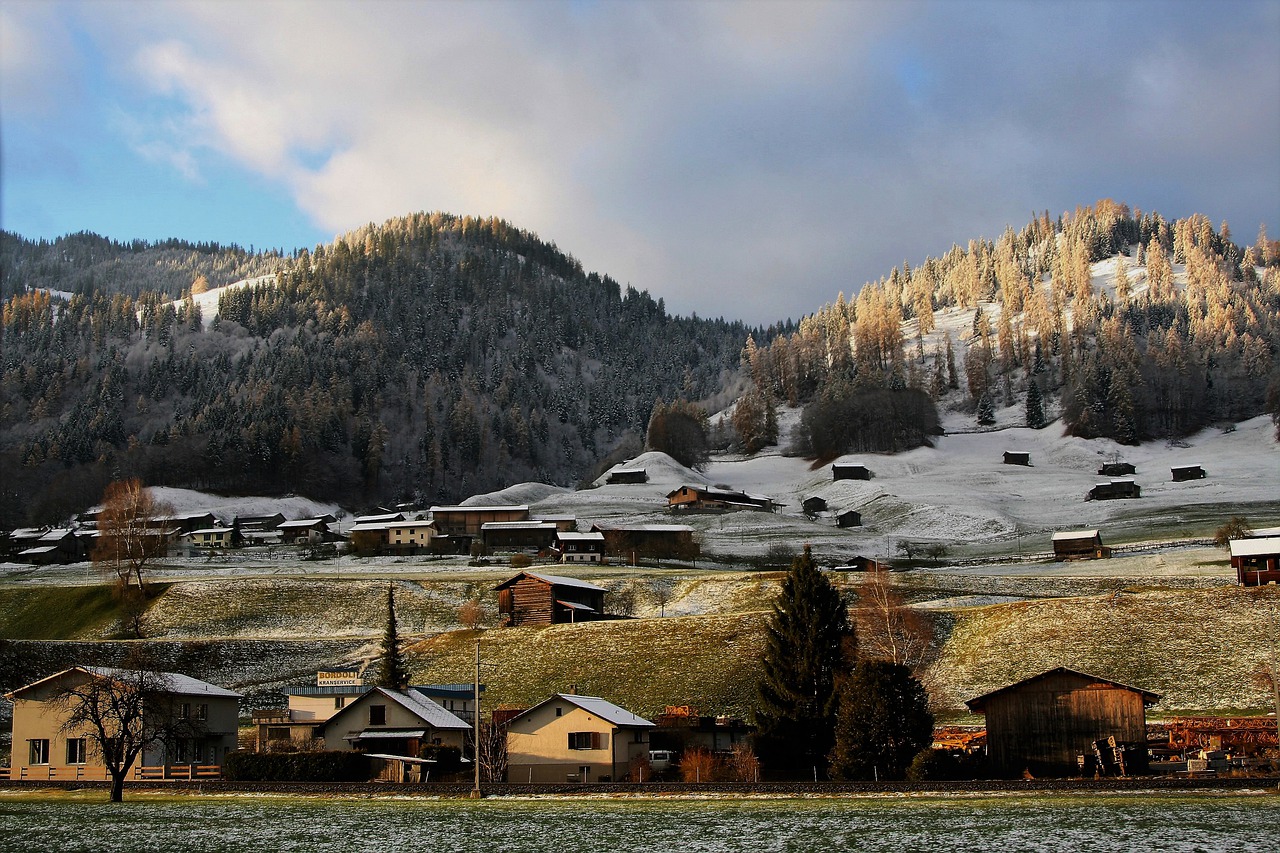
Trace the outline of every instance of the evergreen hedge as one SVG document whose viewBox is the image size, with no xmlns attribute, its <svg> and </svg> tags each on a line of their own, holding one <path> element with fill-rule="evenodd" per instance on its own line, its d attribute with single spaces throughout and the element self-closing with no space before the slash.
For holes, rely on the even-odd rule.
<svg viewBox="0 0 1280 853">
<path fill-rule="evenodd" d="M 223 765 L 223 777 L 229 781 L 254 782 L 367 782 L 372 774 L 368 756 L 354 752 L 331 751 L 326 752 L 290 753 L 261 753 L 239 752 L 228 754 Z"/>
</svg>

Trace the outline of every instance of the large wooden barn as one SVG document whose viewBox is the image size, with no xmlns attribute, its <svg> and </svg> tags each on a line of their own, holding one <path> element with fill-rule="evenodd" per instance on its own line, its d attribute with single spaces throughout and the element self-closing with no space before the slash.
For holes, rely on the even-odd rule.
<svg viewBox="0 0 1280 853">
<path fill-rule="evenodd" d="M 499 613 L 507 617 L 507 625 L 514 626 L 537 624 L 556 624 L 595 620 L 604 615 L 604 588 L 579 579 L 525 571 L 494 588 L 498 595 Z"/>
<path fill-rule="evenodd" d="M 1245 586 L 1257 586 L 1272 582 L 1280 584 L 1280 536 L 1273 537 L 1230 540 L 1231 565 L 1237 572 L 1238 583 Z"/>
<path fill-rule="evenodd" d="M 966 706 L 986 717 L 988 757 L 993 773 L 1007 778 L 1028 772 L 1037 777 L 1065 777 L 1079 774 L 1079 756 L 1092 756 L 1095 742 L 1112 738 L 1124 750 L 1126 773 L 1145 773 L 1148 766 L 1145 708 L 1161 698 L 1155 693 L 1061 666 L 967 701 Z"/>
<path fill-rule="evenodd" d="M 700 548 L 694 538 L 694 529 L 688 525 L 661 524 L 621 525 L 596 523 L 591 526 L 591 532 L 604 534 L 605 555 L 630 563 L 642 558 L 692 560 L 698 557 Z"/>
<path fill-rule="evenodd" d="M 1201 465 L 1197 464 L 1191 464 L 1171 467 L 1171 477 L 1173 482 L 1181 482 L 1196 479 L 1202 479 L 1206 477 L 1206 473 Z"/>
<path fill-rule="evenodd" d="M 1086 496 L 1086 500 L 1103 500 L 1139 498 L 1141 494 L 1141 488 L 1133 479 L 1112 479 L 1107 482 L 1097 483 Z"/>
<path fill-rule="evenodd" d="M 1098 474 L 1110 477 L 1118 477 L 1136 474 L 1136 467 L 1130 463 L 1119 461 L 1115 461 L 1102 464 L 1098 470 Z"/>
<path fill-rule="evenodd" d="M 833 481 L 846 480 L 846 479 L 869 480 L 872 478 L 873 474 L 868 467 L 862 464 L 854 463 L 834 463 L 832 467 Z"/>
</svg>

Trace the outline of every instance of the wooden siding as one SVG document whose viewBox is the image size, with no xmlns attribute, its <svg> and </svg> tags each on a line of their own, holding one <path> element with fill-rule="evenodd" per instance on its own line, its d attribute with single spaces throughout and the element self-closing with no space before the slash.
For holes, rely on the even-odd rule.
<svg viewBox="0 0 1280 853">
<path fill-rule="evenodd" d="M 1142 692 L 1073 673 L 1052 673 L 987 698 L 982 709 L 986 718 L 989 758 L 994 772 L 1004 776 L 1018 776 L 1025 770 L 1036 776 L 1072 776 L 1077 774 L 1077 756 L 1091 754 L 1093 741 L 1114 736 L 1119 743 L 1142 746 L 1127 757 L 1130 772 L 1146 772 L 1146 735 L 1144 700 Z"/>
</svg>

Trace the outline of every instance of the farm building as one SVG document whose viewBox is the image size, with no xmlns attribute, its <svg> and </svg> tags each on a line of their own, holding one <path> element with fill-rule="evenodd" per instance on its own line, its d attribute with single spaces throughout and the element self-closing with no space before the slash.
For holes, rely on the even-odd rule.
<svg viewBox="0 0 1280 853">
<path fill-rule="evenodd" d="M 644 467 L 632 468 L 616 468 L 607 475 L 606 483 L 611 485 L 616 484 L 643 484 L 648 481 L 647 472 Z"/>
<path fill-rule="evenodd" d="M 1231 566 L 1236 570 L 1239 583 L 1245 586 L 1258 586 L 1271 582 L 1280 583 L 1280 536 L 1275 537 L 1230 540 L 1230 555 Z"/>
<path fill-rule="evenodd" d="M 860 512 L 853 510 L 847 510 L 837 515 L 837 526 L 841 528 L 857 527 L 862 526 L 862 521 Z"/>
<path fill-rule="evenodd" d="M 329 524 L 333 522 L 332 516 L 286 521 L 280 523 L 276 528 L 282 543 L 292 545 L 307 545 L 335 541 L 338 537 L 331 532 Z"/>
<path fill-rule="evenodd" d="M 1201 465 L 1189 465 L 1175 466 L 1171 467 L 1172 482 L 1181 482 L 1196 479 L 1201 479 L 1205 478 L 1206 474 Z"/>
<path fill-rule="evenodd" d="M 1104 500 L 1138 498 L 1141 494 L 1141 488 L 1131 479 L 1113 479 L 1107 482 L 1095 484 L 1086 496 L 1086 500 Z"/>
<path fill-rule="evenodd" d="M 598 564 L 603 562 L 605 547 L 605 538 L 603 534 L 598 532 L 579 533 L 575 532 L 559 532 L 557 536 L 556 546 L 561 555 L 560 562 L 565 563 L 587 563 Z"/>
<path fill-rule="evenodd" d="M 440 506 L 432 507 L 430 512 L 437 529 L 442 535 L 476 537 L 481 535 L 482 526 L 487 523 L 529 521 L 530 517 L 529 507 L 525 505 L 519 506 Z"/>
<path fill-rule="evenodd" d="M 854 463 L 833 463 L 832 468 L 833 480 L 836 481 L 849 479 L 866 480 L 870 480 L 874 474 L 865 465 Z"/>
<path fill-rule="evenodd" d="M 34 539 L 24 540 L 21 544 L 26 545 L 17 555 L 18 561 L 37 565 L 66 564 L 85 559 L 86 549 L 73 530 L 66 528 L 60 528 L 40 532 Z"/>
<path fill-rule="evenodd" d="M 1095 530 L 1055 532 L 1052 538 L 1055 561 L 1110 558 L 1112 549 L 1103 545 L 1099 531 Z"/>
<path fill-rule="evenodd" d="M 802 506 L 803 512 L 808 515 L 812 515 L 817 513 L 826 511 L 828 507 L 826 500 L 819 496 L 813 496 L 803 500 Z"/>
<path fill-rule="evenodd" d="M 603 534 L 605 544 L 605 555 L 633 563 L 640 558 L 693 560 L 699 555 L 699 547 L 694 538 L 693 528 L 686 525 L 667 524 L 663 525 L 614 525 L 597 523 L 592 525 L 591 532 Z"/>
<path fill-rule="evenodd" d="M 778 506 L 772 498 L 723 488 L 685 485 L 667 494 L 668 509 L 672 511 L 695 512 L 716 512 L 746 509 L 772 512 L 777 510 Z"/>
<path fill-rule="evenodd" d="M 995 774 L 1008 777 L 1028 771 L 1035 776 L 1071 776 L 1079 773 L 1078 757 L 1093 755 L 1095 741 L 1113 738 L 1123 752 L 1126 773 L 1145 773 L 1148 765 L 1145 708 L 1159 699 L 1158 694 L 1064 667 L 1059 667 L 967 701 L 966 706 L 986 717 L 988 758 Z"/>
<path fill-rule="evenodd" d="M 604 614 L 604 588 L 578 579 L 525 571 L 494 588 L 498 595 L 499 613 L 507 617 L 507 624 L 513 627 L 522 625 L 570 623 L 598 619 Z"/>
<path fill-rule="evenodd" d="M 893 567 L 886 561 L 861 555 L 857 555 L 844 564 L 833 567 L 832 571 L 845 572 L 855 571 L 860 572 L 889 571 Z"/>
<path fill-rule="evenodd" d="M 1031 466 L 1029 452 L 1013 451 L 1005 451 L 1003 454 L 1003 464 L 1011 465 Z"/>
<path fill-rule="evenodd" d="M 568 694 L 557 694 L 510 719 L 507 724 L 508 740 L 508 780 L 512 782 L 545 783 L 622 781 L 630 772 L 632 765 L 648 757 L 650 732 L 654 727 L 653 723 L 601 698 Z"/>
<path fill-rule="evenodd" d="M 430 551 L 436 531 L 433 522 L 425 520 L 405 520 L 387 523 L 386 532 L 386 546 L 388 551 L 401 554 L 416 554 Z"/>
<path fill-rule="evenodd" d="M 1136 474 L 1136 467 L 1130 463 L 1117 461 L 1116 462 L 1104 463 L 1098 470 L 1099 475 L 1111 477 L 1119 477 Z"/>
<path fill-rule="evenodd" d="M 495 551 L 526 551 L 537 552 L 553 547 L 559 532 L 555 522 L 528 520 L 530 521 L 488 522 L 481 525 L 481 538 L 485 545 Z"/>
<path fill-rule="evenodd" d="M 403 690 L 373 687 L 332 715 L 319 729 L 327 750 L 364 752 L 374 757 L 386 757 L 392 760 L 375 764 L 383 781 L 418 781 L 423 764 L 418 758 L 424 747 L 439 746 L 465 748 L 465 736 L 472 726 L 414 687 Z"/>
</svg>

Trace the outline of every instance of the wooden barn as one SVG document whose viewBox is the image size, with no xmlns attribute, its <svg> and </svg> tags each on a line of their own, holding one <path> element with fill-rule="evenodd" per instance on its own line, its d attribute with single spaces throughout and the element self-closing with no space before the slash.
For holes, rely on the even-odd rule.
<svg viewBox="0 0 1280 853">
<path fill-rule="evenodd" d="M 693 560 L 699 555 L 699 546 L 695 540 L 693 528 L 686 525 L 669 524 L 635 525 L 614 525 L 597 523 L 592 525 L 591 532 L 603 534 L 605 545 L 605 554 L 631 564 L 641 558 Z"/>
<path fill-rule="evenodd" d="M 856 555 L 844 564 L 834 566 L 832 570 L 839 572 L 864 572 L 887 571 L 893 569 L 887 561 L 861 555 Z"/>
<path fill-rule="evenodd" d="M 1086 500 L 1133 499 L 1141 496 L 1141 488 L 1133 479 L 1113 479 L 1107 482 L 1098 483 L 1087 493 Z"/>
<path fill-rule="evenodd" d="M 498 522 L 517 522 L 530 520 L 530 514 L 528 505 L 510 506 L 482 506 L 437 506 L 431 508 L 431 516 L 439 533 L 448 536 L 480 536 L 483 524 Z"/>
<path fill-rule="evenodd" d="M 1236 570 L 1239 584 L 1246 586 L 1257 586 L 1272 582 L 1280 584 L 1280 537 L 1268 537 L 1230 540 L 1230 559 L 1232 567 Z"/>
<path fill-rule="evenodd" d="M 648 482 L 647 472 L 644 467 L 640 467 L 630 468 L 622 467 L 613 469 L 607 476 L 606 483 L 611 485 L 616 484 L 643 484 Z"/>
<path fill-rule="evenodd" d="M 738 510 L 777 511 L 779 505 L 770 497 L 750 494 L 725 488 L 685 485 L 667 494 L 668 509 L 672 511 L 717 512 Z"/>
<path fill-rule="evenodd" d="M 988 758 L 993 772 L 1004 777 L 1020 776 L 1025 770 L 1037 777 L 1061 777 L 1078 775 L 1079 757 L 1094 755 L 1094 742 L 1112 737 L 1122 750 L 1127 774 L 1146 773 L 1148 765 L 1145 708 L 1161 698 L 1155 693 L 1061 666 L 967 701 L 966 706 L 986 717 Z"/>
<path fill-rule="evenodd" d="M 842 528 L 857 527 L 862 526 L 862 521 L 860 512 L 853 510 L 847 510 L 837 515 L 837 527 Z"/>
<path fill-rule="evenodd" d="M 1005 451 L 1003 454 L 1003 464 L 1010 465 L 1031 466 L 1029 452 L 1013 451 Z"/>
<path fill-rule="evenodd" d="M 486 547 L 494 551 L 508 552 L 513 551 L 526 551 L 536 553 L 553 547 L 560 532 L 555 522 L 529 520 L 527 521 L 487 522 L 481 525 L 481 538 Z"/>
<path fill-rule="evenodd" d="M 1098 530 L 1075 531 L 1055 532 L 1052 538 L 1055 561 L 1110 558 L 1112 550 L 1103 544 Z"/>
<path fill-rule="evenodd" d="M 1116 461 L 1117 462 L 1104 463 L 1098 470 L 1099 475 L 1110 477 L 1119 477 L 1136 474 L 1136 469 L 1134 465 L 1126 462 Z"/>
<path fill-rule="evenodd" d="M 854 463 L 833 463 L 832 467 L 833 481 L 852 479 L 861 480 L 870 480 L 874 474 L 865 465 Z"/>
<path fill-rule="evenodd" d="M 802 506 L 803 512 L 807 515 L 813 515 L 827 510 L 828 507 L 826 499 L 819 496 L 811 496 L 803 501 Z"/>
<path fill-rule="evenodd" d="M 1196 479 L 1205 479 L 1206 473 L 1200 464 L 1184 465 L 1171 467 L 1172 482 L 1181 482 Z"/>
<path fill-rule="evenodd" d="M 577 579 L 525 571 L 494 588 L 498 595 L 499 613 L 506 616 L 510 626 L 569 623 L 594 620 L 603 617 L 605 588 Z"/>
</svg>

